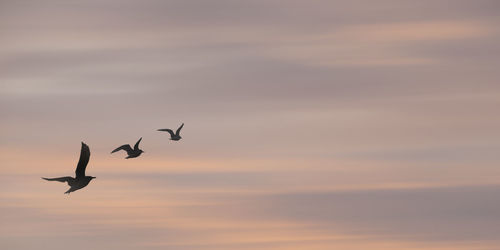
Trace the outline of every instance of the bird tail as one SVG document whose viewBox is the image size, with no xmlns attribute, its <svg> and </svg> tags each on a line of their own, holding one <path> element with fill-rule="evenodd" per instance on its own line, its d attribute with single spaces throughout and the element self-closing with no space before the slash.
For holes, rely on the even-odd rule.
<svg viewBox="0 0 500 250">
<path fill-rule="evenodd" d="M 67 190 L 64 194 L 70 194 L 70 193 L 75 191 L 79 189 L 80 188 L 70 187 L 71 188 Z"/>
</svg>

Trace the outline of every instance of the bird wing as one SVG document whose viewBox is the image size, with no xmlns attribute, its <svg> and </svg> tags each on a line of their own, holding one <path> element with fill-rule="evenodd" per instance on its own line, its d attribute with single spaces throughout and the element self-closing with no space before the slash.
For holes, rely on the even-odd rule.
<svg viewBox="0 0 500 250">
<path fill-rule="evenodd" d="M 76 178 L 83 177 L 85 176 L 85 170 L 87 165 L 89 161 L 90 155 L 90 151 L 88 145 L 82 142 L 80 157 L 75 173 L 76 174 Z"/>
<path fill-rule="evenodd" d="M 141 142 L 142 138 L 142 136 L 136 143 L 134 146 L 134 150 L 136 151 L 139 150 L 139 143 Z"/>
<path fill-rule="evenodd" d="M 159 129 L 156 131 L 163 131 L 168 132 L 171 136 L 171 137 L 175 136 L 174 132 L 170 129 Z"/>
<path fill-rule="evenodd" d="M 178 137 L 180 134 L 180 130 L 183 128 L 184 124 L 183 122 L 182 125 L 177 129 L 176 134 Z"/>
<path fill-rule="evenodd" d="M 42 179 L 49 181 L 53 181 L 66 182 L 74 178 L 67 176 L 66 177 L 50 178 L 46 178 L 42 177 Z"/>
<path fill-rule="evenodd" d="M 121 150 L 125 150 L 128 153 L 132 152 L 133 150 L 129 144 L 125 144 L 127 145 L 123 145 L 117 148 L 110 153 L 113 153 Z"/>
</svg>

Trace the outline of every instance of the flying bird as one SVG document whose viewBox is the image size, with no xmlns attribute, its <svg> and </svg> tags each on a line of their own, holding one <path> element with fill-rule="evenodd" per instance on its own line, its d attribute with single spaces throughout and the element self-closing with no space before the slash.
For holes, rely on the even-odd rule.
<svg viewBox="0 0 500 250">
<path fill-rule="evenodd" d="M 86 144 L 82 142 L 80 156 L 75 173 L 77 178 L 70 177 L 70 176 L 54 178 L 41 178 L 48 181 L 53 181 L 66 182 L 71 188 L 65 192 L 66 195 L 77 190 L 83 188 L 88 185 L 90 181 L 97 177 L 89 176 L 85 176 L 85 170 L 90 158 L 90 152 L 89 148 Z"/>
<path fill-rule="evenodd" d="M 176 131 L 174 135 L 174 132 L 170 129 L 159 129 L 156 131 L 165 131 L 169 133 L 171 137 L 170 140 L 178 141 L 179 140 L 183 137 L 180 136 L 180 132 L 184 125 L 184 123 L 182 123 L 182 124 Z"/>
<path fill-rule="evenodd" d="M 141 155 L 144 151 L 143 152 L 140 148 L 139 150 L 139 143 L 141 142 L 142 138 L 142 136 L 136 143 L 133 150 L 129 144 L 123 145 L 117 148 L 110 153 L 113 153 L 122 150 L 126 151 L 128 155 L 125 159 L 134 158 L 135 158 Z"/>
</svg>

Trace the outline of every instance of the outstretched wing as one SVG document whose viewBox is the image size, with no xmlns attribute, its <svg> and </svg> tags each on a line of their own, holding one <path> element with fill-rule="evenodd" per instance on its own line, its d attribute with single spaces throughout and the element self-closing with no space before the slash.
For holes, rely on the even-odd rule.
<svg viewBox="0 0 500 250">
<path fill-rule="evenodd" d="M 80 157 L 75 173 L 76 174 L 76 178 L 83 177 L 85 176 L 85 170 L 89 161 L 90 155 L 90 151 L 88 145 L 82 142 Z"/>
<path fill-rule="evenodd" d="M 134 146 L 134 151 L 140 150 L 139 149 L 139 143 L 141 142 L 142 138 L 142 136 L 136 143 Z"/>
<path fill-rule="evenodd" d="M 156 131 L 163 131 L 168 132 L 171 136 L 172 137 L 176 136 L 175 135 L 174 132 L 170 129 L 159 129 Z"/>
<path fill-rule="evenodd" d="M 66 177 L 50 178 L 46 178 L 42 177 L 42 179 L 49 181 L 53 181 L 66 182 L 74 178 L 67 176 Z"/>
<path fill-rule="evenodd" d="M 182 125 L 177 129 L 176 134 L 178 137 L 180 134 L 180 132 L 184 125 L 184 123 L 182 123 Z"/>
<path fill-rule="evenodd" d="M 110 153 L 113 153 L 121 150 L 125 150 L 128 153 L 132 152 L 133 150 L 129 144 L 125 144 L 127 145 L 123 145 L 117 148 Z"/>
</svg>

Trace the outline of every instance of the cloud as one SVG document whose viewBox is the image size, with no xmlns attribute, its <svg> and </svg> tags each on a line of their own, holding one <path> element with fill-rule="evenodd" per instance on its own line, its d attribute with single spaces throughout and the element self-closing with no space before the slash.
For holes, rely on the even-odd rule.
<svg viewBox="0 0 500 250">
<path fill-rule="evenodd" d="M 497 186 L 476 186 L 498 183 L 499 107 L 498 62 L 498 1 L 436 0 L 414 1 L 409 0 L 351 1 L 199 1 L 140 1 L 93 0 L 81 2 L 2 1 L 0 11 L 0 167 L 4 174 L 1 185 L 3 248 L 13 249 L 40 248 L 64 234 L 77 237 L 74 243 L 82 248 L 223 249 L 377 249 L 420 249 L 429 247 L 480 248 L 474 242 L 487 247 L 499 228 L 494 223 L 498 215 Z M 52 196 L 65 190 L 62 186 L 41 184 L 38 176 L 13 178 L 10 174 L 73 174 L 82 139 L 91 146 L 90 171 L 101 179 L 72 197 Z M 113 148 L 136 140 L 143 135 L 146 156 L 131 162 L 108 154 Z M 176 126 L 186 122 L 182 141 L 174 145 L 155 129 Z"/>
<path fill-rule="evenodd" d="M 459 187 L 383 190 L 370 190 L 323 192 L 308 192 L 288 193 L 249 197 L 233 200 L 232 205 L 221 213 L 217 213 L 218 207 L 207 209 L 207 213 L 216 213 L 219 217 L 228 219 L 247 218 L 258 220 L 283 221 L 291 221 L 334 233 L 353 234 L 360 236 L 373 237 L 383 240 L 398 239 L 420 242 L 445 242 L 450 245 L 474 242 L 482 242 L 486 244 L 493 244 L 497 241 L 496 232 L 500 229 L 496 219 L 499 215 L 500 201 L 496 195 L 499 190 L 499 186 L 465 186 Z"/>
</svg>

